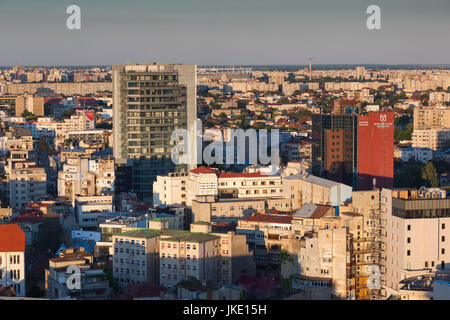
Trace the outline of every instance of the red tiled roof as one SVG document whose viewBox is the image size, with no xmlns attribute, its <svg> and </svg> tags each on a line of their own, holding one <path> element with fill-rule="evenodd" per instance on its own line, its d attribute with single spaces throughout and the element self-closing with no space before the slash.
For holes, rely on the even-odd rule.
<svg viewBox="0 0 450 320">
<path fill-rule="evenodd" d="M 217 173 L 217 169 L 210 168 L 202 166 L 200 167 L 199 167 L 190 171 L 190 172 L 195 174 L 204 173 L 204 174 L 211 173 Z"/>
<path fill-rule="evenodd" d="M 262 214 L 258 215 L 252 216 L 242 219 L 242 220 L 247 221 L 262 222 L 275 223 L 290 224 L 292 220 L 292 216 L 271 215 Z"/>
<path fill-rule="evenodd" d="M 4 225 L 0 225 L 0 252 L 12 252 L 25 251 L 25 233 L 21 230 L 19 226 L 15 224 L 6 224 Z"/>
<path fill-rule="evenodd" d="M 220 173 L 219 178 L 238 178 L 243 177 L 241 178 L 248 177 L 267 177 L 267 175 L 265 174 L 261 174 L 260 172 L 257 172 L 253 173 Z"/>
<path fill-rule="evenodd" d="M 42 221 L 43 212 L 39 210 L 31 209 L 33 210 L 27 210 L 27 213 L 22 214 L 11 219 L 12 224 L 13 223 L 37 223 Z"/>
<path fill-rule="evenodd" d="M 317 207 L 313 213 L 311 214 L 310 218 L 315 219 L 319 219 L 326 215 L 329 211 L 331 207 L 332 206 L 321 205 L 317 205 Z"/>
</svg>

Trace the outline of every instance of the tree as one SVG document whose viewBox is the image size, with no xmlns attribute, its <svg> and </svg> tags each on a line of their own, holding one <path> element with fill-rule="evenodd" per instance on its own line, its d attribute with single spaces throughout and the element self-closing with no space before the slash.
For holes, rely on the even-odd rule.
<svg viewBox="0 0 450 320">
<path fill-rule="evenodd" d="M 51 149 L 47 142 L 45 137 L 41 136 L 38 140 L 38 147 L 39 149 L 50 153 Z"/>
<path fill-rule="evenodd" d="M 107 122 L 101 122 L 103 123 L 96 124 L 96 128 L 99 129 L 112 129 L 112 124 Z"/>
<path fill-rule="evenodd" d="M 428 185 L 434 188 L 440 187 L 439 186 L 439 180 L 437 172 L 435 167 L 431 161 L 430 161 L 426 163 L 426 165 L 421 169 L 421 173 L 423 180 L 427 181 Z"/>
<path fill-rule="evenodd" d="M 266 128 L 266 127 L 265 123 L 258 122 L 254 127 L 255 130 L 260 130 Z"/>
<path fill-rule="evenodd" d="M 69 138 L 69 139 L 64 140 L 64 146 L 69 147 L 72 145 L 73 141 L 73 140 Z"/>
<path fill-rule="evenodd" d="M 397 140 L 411 140 L 411 138 L 413 130 L 413 123 L 409 123 L 406 125 L 406 129 L 402 130 L 403 129 L 395 128 L 394 131 L 394 139 Z"/>
<path fill-rule="evenodd" d="M 226 119 L 227 117 L 227 115 L 223 112 L 221 113 L 220 113 L 218 117 L 222 119 Z"/>
<path fill-rule="evenodd" d="M 45 251 L 49 250 L 55 253 L 60 246 L 63 240 L 63 230 L 58 218 L 44 218 L 43 223 L 39 226 L 38 239 L 35 245 L 37 249 Z"/>
<path fill-rule="evenodd" d="M 410 119 L 409 115 L 402 115 L 402 116 L 395 118 L 394 123 L 395 121 L 395 125 L 401 128 L 403 128 L 409 123 L 411 119 Z"/>
<path fill-rule="evenodd" d="M 72 108 L 71 108 L 67 110 L 62 113 L 62 118 L 69 118 L 73 115 L 75 114 L 75 110 Z"/>
<path fill-rule="evenodd" d="M 27 121 L 33 121 L 37 119 L 37 116 L 35 115 L 29 111 L 28 110 L 24 110 L 23 114 L 22 112 L 22 118 L 23 116 L 26 120 Z"/>
<path fill-rule="evenodd" d="M 401 161 L 396 159 L 394 162 L 394 187 L 399 188 L 418 188 L 424 185 L 425 181 L 423 180 L 421 175 L 421 171 L 424 165 L 423 163 L 418 161 L 412 158 L 406 162 Z"/>
</svg>

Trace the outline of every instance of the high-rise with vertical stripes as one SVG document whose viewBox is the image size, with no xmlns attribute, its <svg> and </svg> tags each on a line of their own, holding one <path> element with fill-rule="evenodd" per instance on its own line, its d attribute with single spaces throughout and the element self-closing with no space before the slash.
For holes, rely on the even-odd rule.
<svg viewBox="0 0 450 320">
<path fill-rule="evenodd" d="M 175 142 L 171 140 L 172 132 L 178 129 L 187 129 L 190 133 L 192 151 L 196 150 L 194 128 L 196 117 L 196 65 L 168 64 L 148 63 L 150 64 L 130 64 L 113 66 L 114 137 L 114 156 L 117 163 L 132 166 L 132 191 L 145 200 L 151 200 L 152 194 L 152 185 L 157 175 L 164 175 L 170 172 L 180 172 L 188 170 L 196 166 L 196 161 L 191 161 L 187 164 L 176 165 L 172 162 L 171 155 Z"/>
</svg>

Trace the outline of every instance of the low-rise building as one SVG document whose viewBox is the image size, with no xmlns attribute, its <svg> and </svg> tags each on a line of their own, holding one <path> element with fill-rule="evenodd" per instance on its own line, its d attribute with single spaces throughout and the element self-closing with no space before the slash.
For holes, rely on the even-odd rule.
<svg viewBox="0 0 450 320">
<path fill-rule="evenodd" d="M 55 258 L 49 260 L 49 269 L 45 269 L 45 285 L 48 298 L 53 299 L 68 299 L 91 300 L 103 300 L 109 298 L 109 284 L 105 272 L 101 269 L 96 269 L 92 268 L 93 260 L 93 256 L 82 247 L 78 249 L 69 248 L 60 252 L 59 257 Z"/>
<path fill-rule="evenodd" d="M 17 297 L 25 297 L 26 292 L 25 277 L 25 234 L 17 224 L 0 224 L 0 287 L 11 287 L 14 291 Z"/>
<path fill-rule="evenodd" d="M 424 163 L 432 160 L 433 158 L 433 150 L 432 150 L 428 148 L 420 148 L 417 147 L 413 148 L 395 148 L 394 151 L 394 157 L 406 162 L 410 160 L 421 161 L 419 162 L 424 162 Z"/>
</svg>

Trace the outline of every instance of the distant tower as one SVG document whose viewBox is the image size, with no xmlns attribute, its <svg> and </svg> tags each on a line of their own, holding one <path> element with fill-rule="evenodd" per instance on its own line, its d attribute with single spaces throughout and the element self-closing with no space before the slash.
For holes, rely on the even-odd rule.
<svg viewBox="0 0 450 320">
<path fill-rule="evenodd" d="M 311 82 L 312 79 L 312 58 L 307 59 L 309 60 L 309 78 Z"/>
</svg>

